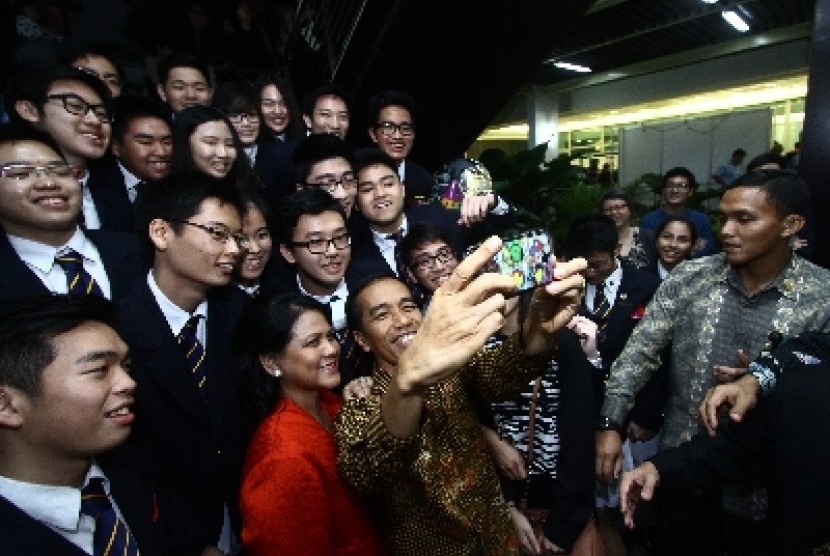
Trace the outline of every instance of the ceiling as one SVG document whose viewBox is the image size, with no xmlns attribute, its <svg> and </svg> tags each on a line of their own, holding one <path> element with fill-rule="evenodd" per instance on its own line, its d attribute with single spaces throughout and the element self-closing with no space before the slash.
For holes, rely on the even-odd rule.
<svg viewBox="0 0 830 556">
<path fill-rule="evenodd" d="M 585 75 L 554 67 L 552 62 L 559 61 L 586 66 L 594 72 L 605 72 L 657 58 L 694 50 L 812 21 L 815 0 L 722 0 L 711 4 L 698 0 L 598 0 L 590 10 L 559 36 L 551 40 L 548 59 L 540 65 L 529 79 L 532 84 L 548 85 L 561 83 Z M 728 24 L 720 14 L 725 10 L 735 10 L 750 26 L 749 32 L 741 33 Z"/>
</svg>

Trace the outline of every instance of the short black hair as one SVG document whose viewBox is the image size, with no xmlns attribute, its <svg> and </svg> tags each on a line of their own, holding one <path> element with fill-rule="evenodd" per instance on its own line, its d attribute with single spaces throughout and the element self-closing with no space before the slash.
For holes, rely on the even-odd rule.
<svg viewBox="0 0 830 556">
<path fill-rule="evenodd" d="M 599 253 L 609 253 L 613 255 L 619 242 L 618 233 L 613 221 L 605 215 L 585 215 L 574 220 L 568 231 L 565 244 L 565 250 L 568 258 L 585 257 Z"/>
<path fill-rule="evenodd" d="M 14 108 L 15 103 L 19 101 L 28 101 L 36 108 L 39 114 L 43 115 L 43 108 L 48 99 L 47 96 L 54 83 L 61 81 L 74 81 L 87 86 L 101 99 L 101 103 L 112 113 L 112 98 L 109 88 L 98 78 L 76 68 L 60 65 L 53 65 L 43 68 L 31 69 L 21 72 L 14 76 L 9 86 L 6 104 L 9 108 L 8 112 L 10 120 L 15 123 L 27 123 Z"/>
<path fill-rule="evenodd" d="M 303 115 L 312 116 L 315 106 L 320 98 L 326 96 L 334 96 L 342 99 L 349 111 L 350 102 L 347 94 L 343 88 L 333 83 L 329 83 L 316 88 L 303 97 L 301 105 Z"/>
<path fill-rule="evenodd" d="M 397 175 L 398 164 L 387 154 L 381 150 L 376 148 L 362 149 L 357 155 L 355 159 L 355 163 L 353 167 L 356 174 L 368 167 L 378 165 L 385 166 Z"/>
<path fill-rule="evenodd" d="M 725 187 L 724 192 L 741 187 L 754 187 L 765 191 L 768 200 L 775 208 L 780 218 L 793 214 L 807 217 L 811 208 L 811 199 L 809 189 L 806 183 L 793 172 L 782 170 L 756 170 L 742 175 L 730 185 Z"/>
<path fill-rule="evenodd" d="M 29 125 L 25 125 L 21 123 L 9 123 L 0 125 L 0 145 L 9 143 L 30 142 L 37 142 L 45 145 L 54 150 L 60 159 L 66 160 L 59 146 L 52 136 Z"/>
<path fill-rule="evenodd" d="M 112 124 L 112 138 L 119 141 L 123 140 L 124 135 L 131 122 L 134 120 L 144 118 L 154 118 L 162 121 L 172 130 L 173 120 L 169 109 L 162 103 L 152 98 L 136 95 L 123 95 L 114 101 L 115 107 L 114 118 Z"/>
<path fill-rule="evenodd" d="M 293 161 L 294 183 L 302 185 L 307 181 L 311 171 L 311 167 L 320 162 L 336 158 L 344 158 L 353 169 L 355 161 L 352 149 L 345 141 L 336 135 L 326 133 L 324 134 L 313 134 L 306 137 L 298 143 L 293 155 Z"/>
<path fill-rule="evenodd" d="M 325 212 L 334 212 L 341 216 L 345 226 L 347 219 L 342 204 L 331 196 L 328 192 L 318 188 L 305 188 L 290 195 L 284 200 L 280 217 L 275 224 L 278 243 L 288 244 L 293 240 L 293 234 L 301 217 L 305 215 L 319 215 Z"/>
<path fill-rule="evenodd" d="M 627 206 L 631 207 L 631 202 L 629 196 L 623 192 L 618 190 L 614 190 L 605 193 L 600 197 L 598 205 L 599 211 L 602 212 L 603 211 L 605 202 L 612 200 L 619 200 L 624 202 Z"/>
<path fill-rule="evenodd" d="M 68 66 L 75 67 L 73 63 L 79 59 L 94 56 L 104 58 L 114 66 L 119 80 L 123 84 L 125 80 L 125 74 L 123 69 L 116 60 L 113 54 L 113 49 L 111 45 L 105 42 L 89 41 L 71 44 L 66 48 L 61 51 L 58 57 L 58 62 Z"/>
<path fill-rule="evenodd" d="M 236 157 L 229 172 L 224 179 L 227 183 L 240 187 L 248 187 L 251 183 L 251 175 L 252 171 L 242 143 L 235 128 L 225 114 L 214 108 L 200 105 L 196 105 L 184 109 L 177 114 L 173 122 L 173 147 L 171 163 L 171 174 L 186 173 L 197 171 L 190 142 L 190 138 L 198 127 L 206 122 L 221 121 L 226 124 L 233 140 L 236 153 Z"/>
<path fill-rule="evenodd" d="M 175 68 L 180 67 L 185 67 L 194 69 L 200 72 L 204 78 L 208 86 L 212 87 L 211 75 L 208 66 L 198 58 L 190 54 L 182 53 L 172 53 L 161 60 L 158 65 L 158 75 L 159 83 L 163 86 L 168 82 L 170 72 Z"/>
<path fill-rule="evenodd" d="M 684 224 L 689 228 L 692 247 L 694 250 L 694 246 L 698 238 L 698 233 L 694 223 L 691 219 L 681 215 L 669 215 L 656 229 L 655 237 L 658 238 L 668 225 L 676 222 Z"/>
<path fill-rule="evenodd" d="M 745 149 L 742 148 L 738 148 L 733 151 L 732 155 L 733 159 L 735 157 L 741 156 L 739 157 L 745 157 L 747 153 Z"/>
<path fill-rule="evenodd" d="M 375 94 L 369 101 L 368 118 L 369 125 L 373 126 L 379 123 L 379 115 L 381 110 L 389 106 L 399 106 L 405 109 L 409 112 L 413 125 L 415 124 L 416 110 L 416 104 L 414 98 L 409 94 L 405 92 L 392 90 L 386 90 Z"/>
<path fill-rule="evenodd" d="M 663 177 L 661 188 L 664 190 L 669 179 L 678 176 L 686 178 L 692 190 L 696 189 L 697 185 L 694 174 L 686 167 L 674 167 L 667 171 Z"/>
<path fill-rule="evenodd" d="M 251 301 L 242 314 L 232 342 L 232 348 L 234 367 L 241 392 L 242 405 L 247 416 L 256 423 L 275 409 L 280 399 L 280 379 L 267 372 L 260 363 L 260 356 L 265 355 L 282 353 L 292 338 L 293 328 L 302 314 L 308 311 L 319 311 L 331 325 L 330 308 L 314 299 L 292 292 L 271 292 L 258 297 Z"/>
<path fill-rule="evenodd" d="M 217 89 L 212 99 L 212 106 L 224 114 L 227 115 L 238 113 L 255 113 L 259 114 L 259 103 L 253 89 L 248 83 L 241 81 L 232 81 L 220 85 Z"/>
<path fill-rule="evenodd" d="M 99 322 L 114 328 L 115 310 L 111 302 L 98 296 L 49 295 L 23 298 L 3 303 L 0 307 L 0 384 L 15 388 L 30 396 L 39 396 L 42 386 L 42 373 L 54 360 L 57 355 L 53 342 L 54 338 L 89 322 Z"/>
<path fill-rule="evenodd" d="M 457 257 L 450 234 L 443 228 L 430 222 L 419 222 L 414 224 L 410 225 L 408 232 L 401 242 L 400 249 L 404 264 L 408 267 L 412 267 L 412 254 L 414 250 L 428 243 L 442 242 L 449 246 Z"/>
<path fill-rule="evenodd" d="M 370 286 L 380 281 L 389 279 L 397 281 L 402 284 L 404 283 L 391 271 L 387 273 L 385 272 L 372 274 L 362 279 L 354 288 L 350 288 L 350 292 L 345 307 L 348 328 L 353 331 L 364 331 L 363 327 L 361 311 L 357 301 L 358 298 L 363 291 Z"/>
<path fill-rule="evenodd" d="M 177 234 L 183 225 L 177 222 L 186 221 L 198 212 L 202 203 L 208 198 L 216 198 L 222 205 L 229 204 L 235 208 L 240 216 L 245 213 L 245 208 L 236 189 L 221 180 L 196 172 L 172 175 L 146 186 L 136 202 L 136 231 L 149 242 L 148 231 L 150 223 L 156 219 L 166 220 Z"/>
<path fill-rule="evenodd" d="M 747 172 L 751 172 L 762 166 L 769 164 L 774 164 L 778 166 L 778 169 L 783 169 L 786 164 L 785 158 L 782 156 L 774 152 L 766 152 L 754 157 L 751 161 L 747 163 Z"/>
</svg>

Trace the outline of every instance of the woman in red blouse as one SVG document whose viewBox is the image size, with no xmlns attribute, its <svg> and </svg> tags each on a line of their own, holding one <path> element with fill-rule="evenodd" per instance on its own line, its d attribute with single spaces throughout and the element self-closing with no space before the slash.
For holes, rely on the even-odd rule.
<svg viewBox="0 0 830 556">
<path fill-rule="evenodd" d="M 254 299 L 242 320 L 236 343 L 245 402 L 252 417 L 260 419 L 246 455 L 240 501 L 243 523 L 242 537 L 245 553 L 252 556 L 273 555 L 351 555 L 372 556 L 386 554 L 373 521 L 362 501 L 341 479 L 336 468 L 336 451 L 332 423 L 341 405 L 341 399 L 330 391 L 341 381 L 338 369 L 339 344 L 332 330 L 328 310 L 315 300 L 295 294 L 276 294 Z"/>
</svg>

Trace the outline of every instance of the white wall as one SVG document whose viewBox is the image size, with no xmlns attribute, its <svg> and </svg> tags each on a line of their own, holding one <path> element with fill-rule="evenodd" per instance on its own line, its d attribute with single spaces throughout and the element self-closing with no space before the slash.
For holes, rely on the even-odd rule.
<svg viewBox="0 0 830 556">
<path fill-rule="evenodd" d="M 703 185 L 711 181 L 711 175 L 716 168 L 727 161 L 735 149 L 740 147 L 747 151 L 748 157 L 744 164 L 752 157 L 767 150 L 770 144 L 772 117 L 770 109 L 756 109 L 678 122 L 623 128 L 620 139 L 620 183 L 626 184 L 645 173 L 665 173 L 668 169 L 678 166 L 685 166 L 694 173 L 699 184 Z"/>
</svg>

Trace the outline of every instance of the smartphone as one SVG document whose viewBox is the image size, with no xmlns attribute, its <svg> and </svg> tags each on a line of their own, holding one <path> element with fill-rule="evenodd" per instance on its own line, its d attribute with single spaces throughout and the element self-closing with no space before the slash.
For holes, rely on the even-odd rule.
<svg viewBox="0 0 830 556">
<path fill-rule="evenodd" d="M 483 271 L 488 272 L 496 272 L 512 278 L 520 292 L 526 291 L 550 283 L 553 279 L 553 270 L 555 263 L 552 241 L 548 233 L 543 230 L 532 230 L 513 236 L 502 238 L 502 248 L 492 261 Z M 474 251 L 476 247 L 469 249 L 468 253 Z"/>
</svg>

